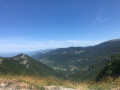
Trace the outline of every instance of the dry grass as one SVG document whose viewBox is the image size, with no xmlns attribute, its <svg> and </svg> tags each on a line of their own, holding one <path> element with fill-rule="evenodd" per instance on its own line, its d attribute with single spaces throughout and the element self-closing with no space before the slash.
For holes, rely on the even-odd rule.
<svg viewBox="0 0 120 90">
<path fill-rule="evenodd" d="M 2 79 L 13 80 L 13 79 L 17 80 L 21 82 L 25 82 L 32 86 L 40 87 L 44 86 L 42 87 L 47 86 L 53 85 L 58 86 L 63 86 L 67 87 L 76 88 L 76 83 L 68 81 L 68 80 L 59 79 L 51 76 L 49 77 L 39 77 L 29 76 L 25 75 L 27 76 L 22 75 L 16 76 L 18 75 L 0 75 L 0 79 Z"/>
<path fill-rule="evenodd" d="M 120 90 L 120 78 L 119 78 L 114 81 L 110 81 L 112 80 L 108 81 L 110 80 L 96 83 L 95 81 L 91 81 L 81 82 L 81 84 L 78 84 L 77 89 L 80 90 Z"/>
<path fill-rule="evenodd" d="M 10 80 L 15 79 L 20 81 L 21 82 L 25 82 L 29 84 L 31 86 L 29 87 L 35 86 L 37 88 L 47 86 L 53 85 L 57 86 L 61 86 L 73 88 L 77 88 L 79 90 L 117 90 L 116 87 L 117 89 L 120 85 L 120 78 L 117 79 L 113 82 L 107 82 L 97 83 L 93 81 L 89 81 L 88 83 L 88 81 L 79 83 L 77 82 L 72 82 L 68 80 L 59 79 L 51 76 L 52 77 L 45 77 L 47 78 L 41 77 L 26 76 L 20 75 L 22 76 L 13 75 L 15 76 L 11 75 L 0 75 L 0 79 L 5 79 Z"/>
</svg>

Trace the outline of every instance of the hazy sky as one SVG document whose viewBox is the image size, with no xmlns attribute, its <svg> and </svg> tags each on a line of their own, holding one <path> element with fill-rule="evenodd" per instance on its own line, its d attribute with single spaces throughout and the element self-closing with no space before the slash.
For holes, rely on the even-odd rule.
<svg viewBox="0 0 120 90">
<path fill-rule="evenodd" d="M 100 42 L 112 39 L 116 39 L 120 37 L 120 0 L 0 0 L 0 52 L 4 52 L 25 51 L 32 51 L 41 49 L 56 48 L 60 47 L 79 46 L 83 46 L 94 45 L 100 43 Z"/>
</svg>

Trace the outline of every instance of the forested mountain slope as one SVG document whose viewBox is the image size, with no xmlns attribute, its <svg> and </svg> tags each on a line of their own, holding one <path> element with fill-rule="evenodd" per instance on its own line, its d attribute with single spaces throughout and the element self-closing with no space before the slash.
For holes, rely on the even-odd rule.
<svg viewBox="0 0 120 90">
<path fill-rule="evenodd" d="M 118 78 L 119 76 L 120 78 L 120 54 L 113 56 L 110 58 L 110 62 L 109 60 L 108 62 L 104 68 L 103 68 L 99 74 L 96 79 L 98 81 L 103 80 L 110 77 L 114 79 Z"/>
<path fill-rule="evenodd" d="M 105 42 L 101 43 L 101 44 L 89 47 L 77 47 L 61 48 L 52 50 L 48 52 L 42 53 L 43 52 L 38 53 L 32 57 L 39 61 L 49 66 L 55 68 L 53 69 L 67 70 L 76 71 L 74 70 L 88 69 L 91 65 L 103 62 L 105 58 L 109 57 L 117 53 L 120 53 L 120 39 L 115 39 L 117 40 L 112 40 Z"/>
<path fill-rule="evenodd" d="M 59 76 L 59 74 L 54 71 L 54 70 L 43 64 L 37 61 L 25 54 L 20 54 L 16 56 L 11 58 L 4 58 L 0 57 L 0 73 L 5 74 L 21 75 L 25 75 L 38 76 Z"/>
</svg>

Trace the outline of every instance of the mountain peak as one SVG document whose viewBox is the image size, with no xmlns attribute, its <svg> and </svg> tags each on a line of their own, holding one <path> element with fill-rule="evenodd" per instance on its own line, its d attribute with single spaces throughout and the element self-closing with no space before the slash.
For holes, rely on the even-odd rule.
<svg viewBox="0 0 120 90">
<path fill-rule="evenodd" d="M 23 60 L 19 63 L 23 64 L 27 64 L 29 59 L 30 59 L 28 55 L 24 54 L 20 54 L 14 57 L 15 60 Z"/>
<path fill-rule="evenodd" d="M 25 58 L 23 57 L 27 57 L 29 56 L 23 53 L 20 54 L 14 57 Z"/>
</svg>

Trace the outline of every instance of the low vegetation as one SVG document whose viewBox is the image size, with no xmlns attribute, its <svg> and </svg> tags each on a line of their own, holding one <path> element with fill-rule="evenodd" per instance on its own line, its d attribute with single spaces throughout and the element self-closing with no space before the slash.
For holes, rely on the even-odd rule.
<svg viewBox="0 0 120 90">
<path fill-rule="evenodd" d="M 27 76 L 19 75 L 9 75 L 11 74 L 7 75 L 4 75 L 0 74 L 0 81 L 1 79 L 4 80 L 16 80 L 20 82 L 21 83 L 23 82 L 28 84 L 28 88 L 30 89 L 34 89 L 37 88 L 35 89 L 45 90 L 45 87 L 48 86 L 54 85 L 55 86 L 62 86 L 70 88 L 76 88 L 78 90 L 117 90 L 119 88 L 120 90 L 120 78 L 117 79 L 113 82 L 114 81 L 110 82 L 112 81 L 102 82 L 97 82 L 97 83 L 94 81 L 77 82 L 75 82 L 71 81 L 58 78 L 52 77 L 53 76 L 49 77 L 39 77 L 29 76 L 25 75 Z"/>
</svg>

